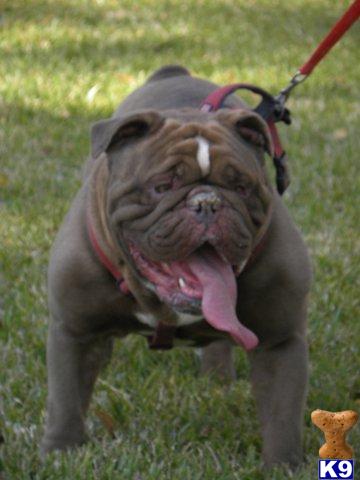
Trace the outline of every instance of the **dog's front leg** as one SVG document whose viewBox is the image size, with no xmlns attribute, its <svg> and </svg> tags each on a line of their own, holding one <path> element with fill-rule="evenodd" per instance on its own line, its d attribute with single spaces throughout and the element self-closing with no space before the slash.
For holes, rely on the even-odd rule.
<svg viewBox="0 0 360 480">
<path fill-rule="evenodd" d="M 201 362 L 200 373 L 201 375 L 212 374 L 224 380 L 229 381 L 236 379 L 236 373 L 232 353 L 232 346 L 230 342 L 226 340 L 218 340 L 201 349 Z"/>
<path fill-rule="evenodd" d="M 308 371 L 307 364 L 307 345 L 304 336 L 297 335 L 271 348 L 262 350 L 258 349 L 248 354 L 251 364 L 251 378 L 259 414 L 263 440 L 263 459 L 265 464 L 269 466 L 278 463 L 286 463 L 293 467 L 299 464 L 302 460 L 302 429 L 304 405 L 306 396 Z"/>
<path fill-rule="evenodd" d="M 86 438 L 84 422 L 84 418 L 89 402 L 93 386 L 98 372 L 102 365 L 105 354 L 111 352 L 109 345 L 109 338 L 95 344 L 82 342 L 77 338 L 68 333 L 64 328 L 54 322 L 50 327 L 47 346 L 48 388 L 47 417 L 45 432 L 41 446 L 41 452 L 42 456 L 55 449 L 63 449 L 76 445 L 80 445 L 85 442 Z"/>
</svg>

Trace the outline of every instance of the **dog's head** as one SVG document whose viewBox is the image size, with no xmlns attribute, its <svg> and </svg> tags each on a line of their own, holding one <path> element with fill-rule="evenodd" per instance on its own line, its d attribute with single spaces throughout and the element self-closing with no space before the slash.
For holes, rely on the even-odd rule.
<svg viewBox="0 0 360 480">
<path fill-rule="evenodd" d="M 236 275 L 240 273 L 269 220 L 273 191 L 265 172 L 264 153 L 273 149 L 266 123 L 256 114 L 246 109 L 224 110 L 208 114 L 190 108 L 174 111 L 142 111 L 123 118 L 115 118 L 98 122 L 92 129 L 92 152 L 94 157 L 105 152 L 108 158 L 110 175 L 108 188 L 107 213 L 110 227 L 119 244 L 139 276 L 146 285 L 156 291 L 159 297 L 178 310 L 192 312 L 198 310 L 206 279 L 195 265 L 200 257 L 221 274 L 228 265 Z"/>
</svg>

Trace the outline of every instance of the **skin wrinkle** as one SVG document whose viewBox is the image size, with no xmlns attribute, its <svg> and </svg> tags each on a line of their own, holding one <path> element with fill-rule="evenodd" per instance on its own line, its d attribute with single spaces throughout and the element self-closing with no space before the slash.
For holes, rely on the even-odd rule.
<svg viewBox="0 0 360 480">
<path fill-rule="evenodd" d="M 158 159 L 167 159 L 167 152 L 169 149 L 169 142 L 164 143 L 166 144 L 158 145 L 154 144 L 147 147 L 148 156 L 148 160 L 139 167 L 139 176 L 143 173 L 148 173 L 148 169 L 149 165 L 150 165 L 156 168 L 160 168 L 164 166 L 162 164 L 158 165 Z"/>
<path fill-rule="evenodd" d="M 166 230 L 168 231 L 164 233 L 160 236 L 164 239 L 171 236 L 175 230 L 183 220 L 180 216 L 179 218 L 178 218 L 174 221 L 174 225 L 170 225 L 172 226 Z M 165 223 L 165 218 L 164 221 Z M 172 218 L 173 220 L 173 217 Z"/>
<path fill-rule="evenodd" d="M 257 234 L 260 227 L 255 224 L 252 218 L 252 217 L 251 213 L 247 211 L 247 214 L 245 219 L 244 217 L 244 222 L 246 222 L 246 225 L 249 231 L 254 238 Z M 266 215 L 264 213 L 263 217 L 264 221 L 266 219 Z"/>
<path fill-rule="evenodd" d="M 248 152 L 242 151 L 231 151 L 227 145 L 211 145 L 210 151 L 212 158 L 212 163 L 214 163 L 218 160 L 223 161 L 225 160 L 238 171 L 241 167 L 241 172 L 244 172 L 244 174 L 249 176 L 249 178 L 254 178 L 260 174 L 260 168 L 257 164 L 257 162 L 254 162 L 255 156 L 252 156 L 252 158 L 244 163 L 245 154 L 248 155 Z"/>
<path fill-rule="evenodd" d="M 225 236 L 224 233 L 224 229 L 219 228 L 222 238 L 220 239 L 219 244 L 227 245 L 229 243 L 234 243 L 235 248 L 234 251 L 237 251 L 239 247 L 239 234 L 241 238 L 247 238 L 247 244 L 249 244 L 249 239 L 251 242 L 253 236 L 245 226 L 239 224 L 239 229 L 235 229 L 233 225 L 227 231 Z M 242 248 L 239 249 L 242 250 Z"/>
<path fill-rule="evenodd" d="M 231 130 L 231 126 L 236 129 L 236 125 L 240 123 L 240 126 L 248 127 L 256 131 L 261 133 L 264 137 L 266 142 L 266 146 L 270 152 L 271 156 L 273 146 L 269 130 L 265 122 L 256 114 L 250 111 L 244 109 L 244 110 L 231 111 L 226 113 L 221 111 L 218 112 L 218 121 L 226 126 Z M 238 131 L 238 135 L 242 138 L 240 133 Z"/>
<path fill-rule="evenodd" d="M 149 207 L 142 205 L 125 205 L 125 206 L 118 208 L 115 212 L 111 214 L 110 218 L 113 225 L 119 225 L 119 224 L 139 217 L 142 218 L 145 213 L 149 211 Z"/>
<path fill-rule="evenodd" d="M 184 155 L 194 155 L 196 152 L 196 137 L 190 137 L 192 138 L 187 138 L 183 140 L 178 141 L 175 145 L 172 144 L 168 149 L 166 153 L 170 155 L 178 153 L 184 153 Z M 185 150 L 180 150 L 183 149 Z"/>
<path fill-rule="evenodd" d="M 234 129 L 225 128 L 221 125 L 214 125 L 207 133 L 211 142 L 217 145 L 223 146 L 229 146 L 232 150 L 236 151 L 239 145 L 244 146 L 244 140 L 238 135 Z"/>
<path fill-rule="evenodd" d="M 165 233 L 163 233 L 163 229 L 161 229 L 161 225 L 157 226 L 154 232 L 152 230 L 147 234 L 147 238 L 152 242 L 156 242 L 160 247 L 164 247 L 169 244 L 173 245 L 174 241 L 173 237 L 177 230 L 182 227 L 180 226 L 184 223 L 184 219 L 180 217 L 177 220 L 174 225 L 171 226 L 170 229 L 165 228 Z"/>
<path fill-rule="evenodd" d="M 175 236 L 177 241 L 177 239 L 179 230 L 182 230 L 181 227 L 185 222 L 186 224 L 186 220 L 185 218 L 181 218 L 179 223 L 177 225 L 178 229 L 174 228 L 171 233 L 165 236 L 159 234 L 159 230 L 157 227 L 154 232 L 150 231 L 148 237 L 148 238 L 153 240 L 156 241 L 159 246 L 164 247 L 175 244 L 174 243 L 174 238 Z"/>
<path fill-rule="evenodd" d="M 179 243 L 179 238 L 177 237 L 172 241 L 164 242 L 160 244 L 158 240 L 156 242 L 153 236 L 149 235 L 146 239 L 147 241 L 145 242 L 146 254 L 149 258 L 155 261 L 163 261 L 181 259 L 190 254 L 193 250 L 201 245 L 202 241 L 198 239 L 196 243 L 192 239 L 186 238 L 181 238 Z M 176 244 L 175 255 L 174 252 L 174 246 L 176 240 Z M 149 251 L 148 251 L 146 243 L 149 245 Z"/>
<path fill-rule="evenodd" d="M 210 122 L 208 129 L 202 131 L 202 133 L 206 134 L 211 142 L 215 144 L 224 145 L 229 145 L 234 150 L 238 149 L 239 144 L 243 146 L 248 146 L 246 142 L 241 135 L 237 132 L 233 124 L 228 125 L 218 124 L 214 122 Z"/>
<path fill-rule="evenodd" d="M 241 202 L 240 204 L 234 203 L 228 200 L 231 207 L 234 211 L 240 214 L 240 217 L 244 223 L 246 228 L 252 233 L 250 234 L 254 234 L 254 228 L 253 223 L 251 219 L 250 213 L 245 203 L 245 201 Z M 236 216 L 236 220 L 240 220 L 238 216 Z"/>
<path fill-rule="evenodd" d="M 136 181 L 132 180 L 125 183 L 121 182 L 114 182 L 110 187 L 107 195 L 109 208 L 108 209 L 110 212 L 114 210 L 113 203 L 117 203 L 120 198 L 132 193 L 137 187 Z"/>
<path fill-rule="evenodd" d="M 179 128 L 181 127 L 181 124 L 177 122 L 171 123 L 167 121 L 162 129 L 161 129 L 154 135 L 148 141 L 148 148 L 151 149 L 155 148 L 155 152 L 165 148 L 170 144 L 172 144 L 178 135 Z"/>
<path fill-rule="evenodd" d="M 154 150 L 151 150 L 151 145 L 150 143 L 148 151 L 150 156 L 153 160 L 153 164 L 157 165 L 159 156 L 161 158 L 167 158 L 172 155 L 172 151 L 174 150 L 173 142 L 168 141 L 166 142 L 162 142 L 166 145 L 162 145 Z M 154 172 L 152 171 L 151 177 L 147 176 L 149 169 L 149 162 L 145 162 L 140 166 L 138 174 L 140 178 L 142 174 L 145 174 L 142 180 L 146 182 L 153 176 L 154 176 Z M 160 164 L 157 170 L 159 173 L 167 168 L 173 167 L 177 159 L 170 158 L 169 160 L 165 160 L 165 163 Z M 177 145 L 183 146 L 185 142 L 177 142 Z M 189 156 L 194 153 L 190 151 Z M 195 154 L 195 142 L 194 144 L 194 152 Z M 155 175 L 157 173 L 155 170 Z M 169 144 L 171 145 L 169 148 Z"/>
<path fill-rule="evenodd" d="M 224 248 L 224 252 L 226 257 L 226 250 L 230 250 L 234 252 L 234 254 L 233 258 L 228 258 L 231 264 L 235 265 L 240 264 L 250 255 L 252 242 L 251 243 L 246 245 L 246 247 L 240 247 L 237 242 L 235 238 L 230 238 L 226 245 L 226 248 Z"/>
<path fill-rule="evenodd" d="M 238 222 L 236 223 L 240 226 L 240 230 L 243 231 L 249 232 L 250 234 L 252 233 L 247 227 L 244 221 L 242 222 L 243 219 L 239 219 L 237 216 L 235 217 Z M 229 228 L 228 226 L 228 231 L 233 232 L 234 232 L 234 234 L 238 233 L 239 228 L 235 228 L 235 223 L 231 222 Z M 235 239 L 235 234 L 234 237 Z"/>
<path fill-rule="evenodd" d="M 133 222 L 132 227 L 133 230 L 144 230 L 149 228 L 158 221 L 159 218 L 163 215 L 166 210 L 172 210 L 175 205 L 179 203 L 183 197 L 185 197 L 192 187 L 190 186 L 186 186 L 178 190 L 172 192 L 170 205 L 165 201 L 165 197 L 160 201 L 156 207 L 146 219 L 138 220 Z M 166 199 L 170 199 L 167 195 Z"/>
<path fill-rule="evenodd" d="M 139 141 L 142 145 L 144 141 L 147 141 L 147 148 L 145 149 L 148 153 L 146 162 L 142 162 L 137 168 L 137 172 L 135 174 L 138 178 L 138 183 L 141 176 L 142 170 L 149 171 L 149 163 L 152 163 L 150 159 L 161 157 L 165 158 L 166 154 L 162 150 L 166 149 L 167 145 L 173 141 L 173 135 L 166 136 L 168 128 L 160 128 L 160 130 L 151 135 L 148 139 L 140 139 Z M 140 149 L 135 149 L 135 152 L 131 153 L 133 158 L 138 158 L 142 154 L 142 150 L 138 151 Z M 117 150 L 122 150 L 127 147 L 122 147 Z M 131 165 L 135 162 L 126 162 Z M 176 133 L 177 128 L 175 130 L 172 134 Z M 175 127 L 171 125 L 171 130 Z M 116 152 L 112 152 L 113 157 Z M 178 124 L 175 125 L 178 127 Z"/>
<path fill-rule="evenodd" d="M 162 249 L 173 248 L 175 244 L 177 245 L 176 249 L 181 248 L 182 244 L 186 243 L 186 245 L 192 244 L 194 242 L 192 241 L 189 242 L 189 238 L 183 240 L 179 243 L 178 235 L 178 231 L 176 231 L 165 239 L 166 238 L 151 235 L 150 238 L 154 239 L 153 240 L 153 246 L 155 241 L 158 245 L 158 249 Z M 192 235 L 193 237 L 194 235 L 193 231 L 191 235 L 190 236 L 190 240 Z M 195 242 L 199 244 L 201 243 L 199 242 Z"/>
<path fill-rule="evenodd" d="M 269 212 L 269 208 L 257 197 L 253 196 L 250 197 L 252 198 L 247 199 L 246 203 L 247 209 L 249 213 L 251 219 L 257 219 L 254 221 L 260 221 L 261 223 L 261 218 L 266 218 Z"/>
<path fill-rule="evenodd" d="M 161 156 L 166 159 L 164 163 L 161 164 L 155 173 L 155 175 L 164 171 L 169 170 L 174 167 L 179 163 L 179 156 L 182 157 L 181 160 L 188 158 L 189 161 L 193 162 L 195 158 L 197 144 L 195 139 L 189 139 L 185 142 L 181 142 L 174 147 L 168 148 Z M 153 171 L 151 177 L 146 175 L 149 170 L 148 165 L 143 165 L 139 172 L 141 176 L 143 169 L 145 174 L 144 179 L 145 182 L 150 180 L 154 175 Z M 178 151 L 174 148 L 178 147 L 182 147 L 186 146 L 187 141 L 191 148 L 190 151 Z M 151 151 L 152 158 L 155 159 L 155 155 Z"/>
<path fill-rule="evenodd" d="M 197 228 L 202 230 L 203 225 L 199 224 L 194 220 L 188 217 L 190 215 L 181 215 L 181 211 L 178 217 L 179 221 L 175 228 L 170 229 L 173 230 L 166 235 L 162 234 L 163 229 L 161 228 L 164 223 L 166 223 L 166 219 L 158 225 L 154 225 L 149 232 L 149 236 L 163 240 L 164 244 L 168 243 L 167 239 L 168 241 L 173 236 L 182 232 L 189 230 L 189 236 L 184 236 L 180 235 L 179 241 L 187 241 L 192 235 Z M 174 216 L 169 214 L 170 218 Z"/>
<path fill-rule="evenodd" d="M 162 165 L 152 171 L 151 176 L 148 172 L 148 168 L 145 169 L 144 165 L 144 183 L 147 183 L 151 181 L 151 179 L 162 173 L 166 173 L 166 172 L 170 171 L 183 162 L 189 163 L 195 159 L 189 155 L 188 157 L 182 156 L 180 160 L 178 157 L 179 156 L 171 155 L 162 163 Z"/>
<path fill-rule="evenodd" d="M 255 213 L 251 212 L 250 215 L 251 220 L 255 228 L 258 229 L 261 224 L 265 221 L 266 217 L 266 215 L 261 213 Z"/>
</svg>

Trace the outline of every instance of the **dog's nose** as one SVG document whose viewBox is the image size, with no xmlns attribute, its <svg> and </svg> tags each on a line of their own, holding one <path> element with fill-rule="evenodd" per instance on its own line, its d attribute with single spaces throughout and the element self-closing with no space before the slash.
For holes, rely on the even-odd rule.
<svg viewBox="0 0 360 480">
<path fill-rule="evenodd" d="M 221 207 L 221 199 L 219 195 L 213 190 L 203 190 L 196 192 L 192 193 L 188 198 L 187 204 L 189 208 L 195 212 L 200 221 L 207 221 L 211 219 L 214 215 Z"/>
</svg>

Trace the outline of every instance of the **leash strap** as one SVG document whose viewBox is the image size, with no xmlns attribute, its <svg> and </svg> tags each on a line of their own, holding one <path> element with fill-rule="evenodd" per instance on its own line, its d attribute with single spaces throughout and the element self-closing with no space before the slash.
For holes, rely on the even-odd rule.
<svg viewBox="0 0 360 480">
<path fill-rule="evenodd" d="M 284 105 L 289 96 L 290 92 L 299 84 L 303 82 L 311 74 L 314 69 L 346 32 L 360 17 L 360 0 L 355 0 L 348 9 L 332 28 L 327 35 L 318 46 L 307 61 L 302 65 L 293 77 L 290 82 L 280 93 L 276 98 L 279 103 L 280 108 Z"/>
<path fill-rule="evenodd" d="M 299 70 L 299 73 L 306 76 L 310 75 L 313 70 L 322 59 L 339 40 L 360 16 L 360 0 L 355 0 L 342 17 L 336 23 L 328 34 L 322 41 L 307 61 L 302 66 Z"/>
</svg>

